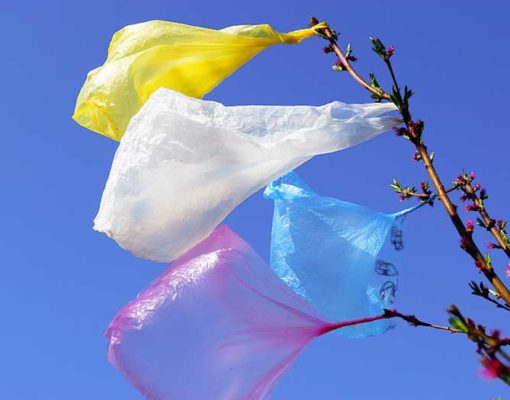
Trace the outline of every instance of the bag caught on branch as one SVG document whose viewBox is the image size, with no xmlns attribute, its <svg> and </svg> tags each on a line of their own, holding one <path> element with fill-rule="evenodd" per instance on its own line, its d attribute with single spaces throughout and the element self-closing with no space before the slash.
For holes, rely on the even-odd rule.
<svg viewBox="0 0 510 400">
<path fill-rule="evenodd" d="M 336 102 L 319 107 L 305 106 L 247 106 L 227 107 L 215 102 L 198 100 L 168 89 L 161 89 L 154 93 L 139 113 L 132 120 L 115 156 L 94 228 L 109 235 L 122 247 L 141 257 L 166 262 L 173 260 L 207 237 L 218 224 L 244 199 L 276 178 L 303 163 L 315 155 L 340 150 L 357 144 L 373 137 L 398 123 L 394 117 L 380 115 L 396 109 L 392 104 L 372 104 L 352 105 Z"/>
<path fill-rule="evenodd" d="M 288 288 L 247 244 L 227 227 L 223 226 L 218 228 L 205 240 L 177 261 L 167 271 L 120 311 L 106 330 L 109 341 L 108 359 L 147 399 L 156 400 L 248 399 L 253 400 L 267 399 L 278 379 L 286 372 L 309 342 L 315 337 L 350 324 L 369 321 L 355 321 L 333 324 L 325 321 L 314 308 Z"/>
<path fill-rule="evenodd" d="M 302 181 L 296 174 L 291 172 L 271 183 L 264 192 L 266 198 L 274 200 L 274 211 L 271 247 L 271 266 L 284 282 L 298 294 L 312 304 L 330 320 L 343 320 L 381 314 L 384 308 L 391 308 L 398 286 L 398 271 L 396 267 L 399 251 L 403 248 L 402 231 L 405 215 L 416 207 L 393 214 L 384 214 L 359 205 L 332 198 L 319 196 Z M 343 329 L 338 333 L 354 337 L 362 337 L 383 333 L 394 324 L 389 320 L 382 320 L 368 325 L 360 325 Z"/>
<path fill-rule="evenodd" d="M 73 117 L 80 125 L 116 140 L 120 140 L 132 116 L 136 114 L 153 92 L 162 87 L 173 89 L 192 97 L 201 98 L 227 77 L 260 52 L 273 45 L 298 43 L 305 39 L 314 35 L 317 27 L 285 33 L 278 32 L 269 25 L 245 25 L 233 26 L 220 30 L 209 29 L 164 21 L 150 21 L 128 26 L 115 33 L 109 47 L 107 60 L 104 65 L 90 72 L 80 92 Z"/>
</svg>

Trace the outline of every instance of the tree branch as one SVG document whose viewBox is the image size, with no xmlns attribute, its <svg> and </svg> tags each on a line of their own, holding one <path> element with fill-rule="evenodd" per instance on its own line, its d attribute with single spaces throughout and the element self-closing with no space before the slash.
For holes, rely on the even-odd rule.
<svg viewBox="0 0 510 400">
<path fill-rule="evenodd" d="M 472 238 L 472 234 L 466 230 L 465 226 L 457 211 L 457 206 L 453 204 L 434 166 L 430 155 L 421 137 L 423 126 L 412 121 L 410 112 L 406 106 L 396 104 L 399 108 L 410 140 L 415 146 L 416 150 L 435 189 L 437 195 L 444 207 L 452 223 L 460 236 L 462 243 L 462 247 L 472 258 L 477 266 L 508 306 L 510 306 L 510 291 L 498 276 L 492 267 L 487 261 Z M 319 34 L 323 35 L 330 43 L 331 47 L 347 72 L 362 86 L 380 99 L 392 100 L 391 96 L 381 88 L 376 88 L 363 79 L 352 66 L 347 58 L 339 47 L 336 41 L 336 35 L 329 27 L 318 29 Z M 395 84 L 395 89 L 399 89 L 391 63 L 388 56 L 385 62 L 389 69 Z"/>
<path fill-rule="evenodd" d="M 510 248 L 508 244 L 504 239 L 496 225 L 495 220 L 491 218 L 486 210 L 485 206 L 482 199 L 477 195 L 476 190 L 469 181 L 464 187 L 465 192 L 474 203 L 477 208 L 480 215 L 487 229 L 492 235 L 496 240 L 498 244 L 508 257 L 510 258 Z"/>
<path fill-rule="evenodd" d="M 336 323 L 332 323 L 321 330 L 320 335 L 345 327 L 368 323 L 380 320 L 386 319 L 399 318 L 404 320 L 412 326 L 416 327 L 420 326 L 423 327 L 427 327 L 452 333 L 464 333 L 464 332 L 456 328 L 429 323 L 417 319 L 415 315 L 406 315 L 394 310 L 385 309 L 383 314 L 372 317 L 357 319 L 358 320 L 347 321 Z"/>
</svg>

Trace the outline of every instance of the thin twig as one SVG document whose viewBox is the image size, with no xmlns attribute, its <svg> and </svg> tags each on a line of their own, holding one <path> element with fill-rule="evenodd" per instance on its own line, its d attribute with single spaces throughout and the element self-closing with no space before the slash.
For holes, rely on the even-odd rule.
<svg viewBox="0 0 510 400">
<path fill-rule="evenodd" d="M 463 333 L 462 331 L 451 327 L 425 322 L 417 319 L 415 315 L 406 315 L 394 310 L 385 309 L 383 314 L 372 317 L 363 318 L 355 320 L 335 323 L 332 323 L 321 329 L 320 335 L 345 327 L 363 324 L 385 319 L 399 318 L 402 319 L 414 327 L 422 326 L 420 327 L 427 327 L 452 333 Z"/>
<path fill-rule="evenodd" d="M 324 34 L 329 38 L 331 46 L 333 50 L 339 59 L 342 64 L 345 68 L 356 81 L 362 86 L 376 96 L 382 99 L 391 100 L 390 96 L 383 90 L 379 88 L 375 88 L 365 81 L 353 67 L 349 61 L 345 56 L 338 46 L 334 38 L 332 30 L 328 27 L 323 29 Z"/>
<path fill-rule="evenodd" d="M 502 304 L 496 300 L 490 297 L 482 297 L 484 298 L 490 302 L 496 305 L 497 308 L 506 309 L 504 310 L 510 311 L 510 307 L 509 307 L 506 305 Z"/>
<path fill-rule="evenodd" d="M 388 315 L 388 318 L 398 318 L 402 319 L 411 325 L 417 327 L 419 326 L 424 327 L 429 327 L 435 329 L 446 331 L 453 333 L 463 333 L 461 330 L 453 328 L 452 327 L 429 323 L 418 319 L 415 315 L 406 315 L 401 313 L 396 310 L 385 310 L 385 314 Z"/>
<path fill-rule="evenodd" d="M 478 209 L 478 211 L 485 225 L 492 235 L 496 240 L 498 244 L 508 257 L 510 258 L 510 248 L 506 242 L 501 235 L 497 227 L 496 228 L 495 220 L 491 218 L 486 210 L 485 206 L 483 202 L 478 196 L 474 187 L 468 181 L 464 187 L 467 195 L 471 198 Z"/>
</svg>

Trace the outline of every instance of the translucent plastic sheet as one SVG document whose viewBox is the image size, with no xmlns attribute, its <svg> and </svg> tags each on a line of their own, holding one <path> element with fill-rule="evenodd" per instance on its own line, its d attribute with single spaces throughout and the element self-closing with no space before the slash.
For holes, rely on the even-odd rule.
<svg viewBox="0 0 510 400">
<path fill-rule="evenodd" d="M 247 244 L 226 226 L 220 226 L 205 240 L 180 259 L 136 298 L 119 312 L 106 331 L 109 342 L 108 359 L 149 400 L 249 400 L 266 399 L 277 380 L 292 364 L 310 340 L 335 327 L 320 318 L 315 310 L 287 287 Z"/>
<path fill-rule="evenodd" d="M 132 116 L 135 115 L 152 93 L 160 87 L 170 88 L 193 97 L 201 98 L 227 77 L 257 54 L 270 46 L 281 43 L 297 43 L 313 35 L 315 31 L 311 28 L 281 34 L 268 25 L 246 25 L 234 26 L 219 30 L 209 29 L 164 21 L 150 21 L 143 23 L 126 26 L 114 35 L 108 50 L 108 56 L 104 65 L 90 72 L 79 95 L 73 117 L 77 122 L 87 128 L 116 140 L 120 140 Z"/>
<path fill-rule="evenodd" d="M 402 229 L 405 214 L 414 209 L 410 209 L 394 214 L 383 214 L 362 206 L 331 198 L 318 196 L 294 173 L 289 173 L 270 184 L 265 191 L 265 197 L 275 200 L 271 248 L 271 266 L 286 284 L 298 294 L 315 306 L 321 313 L 331 320 L 344 320 L 380 314 L 383 308 L 391 308 L 398 286 L 397 253 L 403 248 Z M 382 333 L 392 326 L 391 320 L 382 320 L 368 325 L 360 325 L 343 329 L 338 333 L 354 337 L 362 337 Z"/>
<path fill-rule="evenodd" d="M 367 140 L 397 124 L 396 118 L 379 115 L 395 109 L 392 104 L 374 104 L 352 105 L 336 102 L 321 107 L 303 106 L 248 106 L 226 107 L 219 103 L 195 99 L 167 89 L 161 89 L 154 93 L 139 113 L 133 118 L 116 154 L 95 222 L 95 229 L 106 233 L 124 248 L 139 256 L 158 261 L 171 261 L 201 241 L 245 198 L 284 173 L 298 166 L 315 155 L 340 150 Z"/>
</svg>

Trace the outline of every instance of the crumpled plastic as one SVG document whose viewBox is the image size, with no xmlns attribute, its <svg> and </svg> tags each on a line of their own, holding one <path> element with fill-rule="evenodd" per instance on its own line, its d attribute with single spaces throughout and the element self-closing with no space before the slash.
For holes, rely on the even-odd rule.
<svg viewBox="0 0 510 400">
<path fill-rule="evenodd" d="M 219 103 L 195 99 L 168 89 L 158 89 L 132 120 L 117 150 L 95 222 L 94 229 L 105 233 L 116 241 L 120 246 L 138 256 L 158 261 L 170 262 L 207 237 L 212 231 L 241 201 L 279 176 L 303 163 L 315 155 L 344 149 L 369 139 L 397 124 L 398 120 L 392 117 L 379 115 L 395 110 L 395 106 L 388 103 L 353 105 L 335 102 L 320 107 L 304 106 L 243 106 L 227 107 Z"/>
<path fill-rule="evenodd" d="M 119 312 L 108 327 L 106 335 L 109 340 L 108 359 L 148 400 L 200 400 L 204 399 L 243 400 L 267 399 L 278 379 L 286 372 L 309 342 L 317 336 L 349 325 L 367 321 L 353 321 L 341 323 L 331 323 L 324 320 L 313 307 L 288 288 L 246 242 L 225 226 L 220 226 L 206 239 L 177 261 L 147 288 Z"/>
<path fill-rule="evenodd" d="M 406 215 L 416 207 L 392 214 L 384 214 L 356 204 L 318 195 L 301 180 L 295 173 L 291 172 L 271 183 L 264 191 L 265 198 L 274 199 L 274 212 L 272 232 L 270 265 L 281 279 L 298 294 L 312 304 L 329 320 L 344 320 L 380 314 L 386 308 L 392 308 L 398 285 L 398 254 L 403 248 L 403 225 Z M 354 337 L 363 337 L 383 333 L 394 326 L 392 320 L 381 320 L 369 325 L 359 325 L 341 330 L 339 334 Z"/>
<path fill-rule="evenodd" d="M 314 35 L 317 27 L 285 33 L 278 32 L 269 25 L 245 25 L 233 26 L 219 30 L 209 29 L 171 22 L 157 20 L 127 26 L 115 33 L 109 46 L 107 59 L 104 65 L 90 72 L 80 92 L 73 117 L 80 125 L 116 140 L 120 140 L 132 116 L 136 114 L 153 92 L 161 87 L 173 89 L 190 96 L 200 98 L 209 92 L 227 77 L 260 52 L 272 45 L 298 43 L 305 39 Z"/>
</svg>

